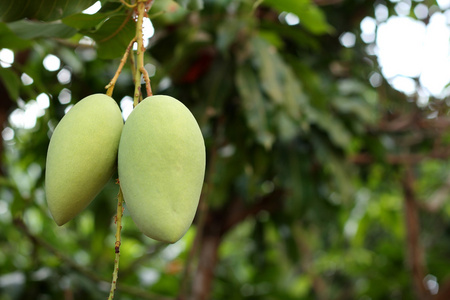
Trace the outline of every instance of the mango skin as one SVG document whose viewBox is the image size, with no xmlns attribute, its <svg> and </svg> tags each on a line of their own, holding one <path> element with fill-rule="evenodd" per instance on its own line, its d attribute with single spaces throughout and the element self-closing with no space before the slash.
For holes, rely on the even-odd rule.
<svg viewBox="0 0 450 300">
<path fill-rule="evenodd" d="M 201 131 L 193 115 L 180 101 L 168 96 L 157 95 L 148 97 L 138 104 L 129 116 L 124 126 L 119 147 L 118 160 L 119 179 L 127 209 L 138 228 L 147 236 L 156 240 L 171 243 L 178 241 L 185 233 L 191 224 L 196 212 L 203 184 L 206 162 L 205 145 Z"/>
<path fill-rule="evenodd" d="M 87 207 L 108 181 L 111 177 L 116 167 L 117 154 L 123 123 L 121 112 L 116 102 L 110 97 L 103 94 L 95 94 L 87 97 L 75 104 L 61 120 L 54 131 L 49 144 L 47 155 L 45 181 L 45 187 L 48 205 L 55 222 L 60 226 L 66 223 Z"/>
</svg>

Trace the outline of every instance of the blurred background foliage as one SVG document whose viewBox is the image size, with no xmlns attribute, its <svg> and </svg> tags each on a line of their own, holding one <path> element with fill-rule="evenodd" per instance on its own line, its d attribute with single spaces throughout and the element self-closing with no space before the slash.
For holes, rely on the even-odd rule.
<svg viewBox="0 0 450 300">
<path fill-rule="evenodd" d="M 189 107 L 199 122 L 207 147 L 207 169 L 204 188 L 194 224 L 183 239 L 171 246 L 150 240 L 139 232 L 125 209 L 117 299 L 450 299 L 450 179 L 448 171 L 450 150 L 448 98 L 428 96 L 425 103 L 418 93 L 406 95 L 398 91 L 384 78 L 375 52 L 375 36 L 367 41 L 362 38 L 361 21 L 383 11 L 389 16 L 397 16 L 400 3 L 409 5 L 409 17 L 417 20 L 417 6 L 423 5 L 429 13 L 446 13 L 438 1 L 246 0 L 156 0 L 149 12 L 150 22 L 145 31 L 155 31 L 148 43 L 145 60 L 154 93 L 173 95 Z M 0 121 L 2 131 L 0 186 L 0 300 L 25 299 L 97 299 L 108 296 L 114 257 L 114 219 L 118 187 L 113 178 L 87 209 L 66 225 L 58 228 L 49 214 L 43 189 L 46 151 L 52 131 L 67 110 L 84 96 L 105 91 L 134 32 L 133 12 L 115 0 L 49 1 L 16 0 L 0 2 Z M 124 117 L 129 114 L 133 89 L 131 69 L 127 63 L 112 95 L 124 111 Z M 82 12 L 93 4 L 101 8 L 95 15 Z"/>
</svg>

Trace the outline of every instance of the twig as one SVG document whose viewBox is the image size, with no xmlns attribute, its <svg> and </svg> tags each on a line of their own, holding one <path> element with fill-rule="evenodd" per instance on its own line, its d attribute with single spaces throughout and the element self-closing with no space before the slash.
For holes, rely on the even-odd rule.
<svg viewBox="0 0 450 300">
<path fill-rule="evenodd" d="M 117 280 L 118 276 L 119 265 L 120 249 L 121 240 L 121 236 L 123 209 L 123 196 L 121 188 L 119 188 L 118 199 L 117 210 L 117 214 L 115 218 L 116 228 L 116 233 L 115 238 L 116 236 L 115 249 L 115 260 L 112 283 L 111 284 L 110 294 L 109 295 L 108 300 L 112 300 L 114 297 L 114 293 L 116 289 Z"/>
<path fill-rule="evenodd" d="M 426 286 L 423 279 L 427 273 L 427 269 L 424 254 L 424 250 L 420 240 L 420 227 L 416 197 L 414 186 L 415 179 L 411 165 L 406 165 L 402 181 L 402 185 L 404 197 L 405 216 L 406 238 L 406 249 L 408 261 L 408 265 L 410 269 L 412 280 L 412 284 L 415 289 L 417 299 L 424 300 L 428 300 L 432 297 L 430 292 Z"/>
<path fill-rule="evenodd" d="M 120 2 L 129 8 L 135 8 L 137 4 L 136 3 L 134 4 L 130 4 L 128 3 L 124 0 L 120 0 Z"/>
<path fill-rule="evenodd" d="M 152 96 L 153 94 L 151 89 L 149 76 L 147 70 L 146 71 L 145 67 L 141 67 L 140 70 L 143 75 L 144 80 L 146 85 L 146 89 L 147 97 Z"/>
<path fill-rule="evenodd" d="M 105 88 L 107 89 L 106 95 L 111 96 L 112 96 L 113 91 L 117 80 L 122 70 L 124 65 L 126 62 L 130 51 L 132 47 L 136 40 L 136 38 L 133 38 L 129 44 L 122 58 L 118 68 L 114 76 L 110 82 Z"/>
<path fill-rule="evenodd" d="M 40 237 L 33 235 L 27 226 L 21 218 L 15 218 L 13 221 L 14 225 L 28 238 L 36 245 L 45 249 L 51 253 L 69 267 L 83 275 L 87 278 L 94 282 L 107 284 L 108 280 L 102 278 L 95 273 L 89 269 L 85 267 L 80 265 L 60 251 L 52 245 Z M 166 297 L 154 294 L 133 286 L 121 284 L 116 288 L 121 292 L 140 299 L 159 300 L 173 300 L 173 298 Z"/>
<path fill-rule="evenodd" d="M 143 24 L 143 19 L 146 13 L 146 8 L 150 8 L 153 2 L 154 1 L 139 0 L 137 4 L 138 18 L 137 17 L 136 31 L 137 49 L 136 56 L 137 54 L 136 65 L 137 63 L 135 77 L 134 106 L 136 106 L 140 101 L 142 95 L 141 92 L 141 74 L 143 75 L 147 90 L 147 96 L 151 96 L 150 80 L 147 73 L 144 68 L 144 56 L 145 48 L 143 45 L 143 32 L 142 28 Z M 149 4 L 146 6 L 146 2 Z"/>
</svg>

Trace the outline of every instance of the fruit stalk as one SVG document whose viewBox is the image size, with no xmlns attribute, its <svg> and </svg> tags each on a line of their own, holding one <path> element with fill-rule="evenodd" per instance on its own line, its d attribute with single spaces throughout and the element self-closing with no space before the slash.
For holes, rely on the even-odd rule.
<svg viewBox="0 0 450 300">
<path fill-rule="evenodd" d="M 132 47 L 136 40 L 136 38 L 133 38 L 129 44 L 122 58 L 118 68 L 114 76 L 111 80 L 109 84 L 105 87 L 107 90 L 106 95 L 111 96 L 113 92 L 115 84 L 122 70 L 125 63 L 126 63 L 127 59 Z"/>
<path fill-rule="evenodd" d="M 119 188 L 118 199 L 117 210 L 117 214 L 115 218 L 116 230 L 116 236 L 115 234 L 116 239 L 115 246 L 115 256 L 113 276 L 110 292 L 108 300 L 112 300 L 114 296 L 114 293 L 116 289 L 117 280 L 118 276 L 119 264 L 120 253 L 121 235 L 121 231 L 122 227 L 121 223 L 123 214 L 123 196 L 121 188 Z"/>
<path fill-rule="evenodd" d="M 137 57 L 136 62 L 137 64 L 135 76 L 134 106 L 138 105 L 141 94 L 141 75 L 143 75 L 146 86 L 147 97 L 152 95 L 150 84 L 150 80 L 147 72 L 144 67 L 144 56 L 145 48 L 143 45 L 143 19 L 146 13 L 146 3 L 149 3 L 148 7 L 150 7 L 153 1 L 139 0 L 137 4 L 138 17 L 136 27 Z"/>
</svg>

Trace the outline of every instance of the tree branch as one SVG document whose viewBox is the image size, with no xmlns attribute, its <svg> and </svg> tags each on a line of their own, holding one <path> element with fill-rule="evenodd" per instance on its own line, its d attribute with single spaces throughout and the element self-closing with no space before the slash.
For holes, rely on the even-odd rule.
<svg viewBox="0 0 450 300">
<path fill-rule="evenodd" d="M 414 154 L 409 153 L 397 154 L 390 154 L 386 155 L 383 161 L 392 165 L 417 164 L 421 162 L 426 159 L 440 159 L 445 160 L 450 158 L 450 147 L 439 147 L 427 154 Z M 371 164 L 379 161 L 370 154 L 366 153 L 361 153 L 350 157 L 350 162 L 357 164 Z"/>
<path fill-rule="evenodd" d="M 86 267 L 80 265 L 74 261 L 69 257 L 63 253 L 43 239 L 37 236 L 33 235 L 23 220 L 19 218 L 15 218 L 13 221 L 14 225 L 20 230 L 35 244 L 45 249 L 54 255 L 58 258 L 64 263 L 74 270 L 80 273 L 92 281 L 98 283 L 102 283 L 106 286 L 109 286 L 109 280 L 104 279 L 99 276 Z M 139 288 L 122 284 L 117 284 L 117 290 L 121 292 L 138 298 L 138 299 L 159 300 L 174 300 L 171 298 L 153 294 Z"/>
<path fill-rule="evenodd" d="M 423 281 L 427 273 L 423 250 L 420 240 L 420 227 L 418 214 L 418 210 L 414 188 L 414 176 L 412 168 L 408 165 L 405 170 L 405 174 L 402 180 L 402 184 L 404 196 L 405 212 L 405 223 L 407 235 L 407 239 L 406 241 L 408 262 L 412 277 L 413 285 L 416 291 L 417 298 L 421 300 L 427 300 L 431 299 L 431 295 L 429 291 L 426 287 Z"/>
</svg>

